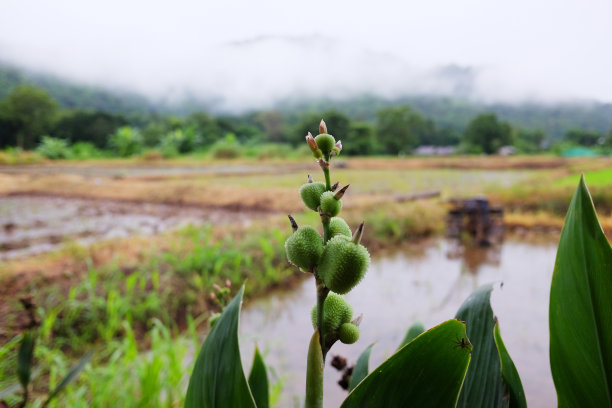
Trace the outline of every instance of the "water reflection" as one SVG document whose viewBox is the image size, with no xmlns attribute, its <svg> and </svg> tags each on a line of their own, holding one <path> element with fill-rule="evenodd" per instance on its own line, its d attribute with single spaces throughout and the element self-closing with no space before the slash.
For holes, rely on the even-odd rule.
<svg viewBox="0 0 612 408">
<path fill-rule="evenodd" d="M 354 364 L 359 354 L 372 342 L 377 342 L 372 352 L 370 366 L 375 367 L 394 352 L 409 326 L 419 319 L 429 328 L 452 317 L 465 298 L 478 286 L 495 281 L 504 282 L 503 290 L 495 289 L 492 298 L 494 310 L 499 319 L 502 335 L 522 378 L 529 406 L 534 407 L 555 406 L 555 395 L 548 362 L 548 299 L 556 249 L 553 243 L 534 245 L 511 240 L 500 245 L 498 249 L 471 248 L 457 257 L 449 255 L 457 252 L 456 243 L 442 239 L 424 247 L 417 257 L 409 249 L 375 259 L 364 281 L 347 296 L 356 313 L 364 313 L 360 340 L 354 345 L 335 344 L 329 355 L 330 359 L 337 354 L 347 357 L 350 364 Z M 278 406 L 289 407 L 301 400 L 304 393 L 305 361 L 308 341 L 312 333 L 310 310 L 315 302 L 314 280 L 307 279 L 296 289 L 287 293 L 276 294 L 246 306 L 241 323 L 241 340 L 245 369 L 249 369 L 255 341 L 267 354 L 267 360 L 285 386 Z M 347 394 L 336 383 L 341 375 L 327 363 L 325 374 L 325 406 L 339 406 Z"/>
</svg>

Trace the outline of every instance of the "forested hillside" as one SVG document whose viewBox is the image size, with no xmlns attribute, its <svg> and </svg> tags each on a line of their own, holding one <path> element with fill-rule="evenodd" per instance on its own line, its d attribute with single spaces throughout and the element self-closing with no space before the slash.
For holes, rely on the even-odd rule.
<svg viewBox="0 0 612 408">
<path fill-rule="evenodd" d="M 85 86 L 49 75 L 31 72 L 0 63 L 0 99 L 5 98 L 16 86 L 24 84 L 34 85 L 44 90 L 64 108 L 74 108 L 115 113 L 121 113 L 127 115 L 143 114 L 155 111 L 156 107 L 144 97 L 126 92 L 116 92 L 97 87 Z"/>
<path fill-rule="evenodd" d="M 343 99 L 319 98 L 311 100 L 296 99 L 279 101 L 273 106 L 262 109 L 254 108 L 252 112 L 223 112 L 216 109 L 214 103 L 208 101 L 206 95 L 195 96 L 191 95 L 179 103 L 171 104 L 161 101 L 152 101 L 143 96 L 127 92 L 114 91 L 98 87 L 85 86 L 45 74 L 30 72 L 0 63 L 0 99 L 4 98 L 19 84 L 32 84 L 46 91 L 63 108 L 119 113 L 129 118 L 145 117 L 151 114 L 184 116 L 197 111 L 205 111 L 215 115 L 252 116 L 257 111 L 280 111 L 285 118 L 300 117 L 306 112 L 319 113 L 333 109 L 343 113 L 353 120 L 372 123 L 376 121 L 378 111 L 387 107 L 407 105 L 426 118 L 435 122 L 438 128 L 462 132 L 474 117 L 483 113 L 495 113 L 501 120 L 509 122 L 513 127 L 532 130 L 541 130 L 552 141 L 561 139 L 571 129 L 581 129 L 606 134 L 612 127 L 612 104 L 591 101 L 548 104 L 525 103 L 519 104 L 487 104 L 450 97 L 436 96 L 410 96 L 394 99 L 386 99 L 373 95 L 364 95 Z"/>
</svg>

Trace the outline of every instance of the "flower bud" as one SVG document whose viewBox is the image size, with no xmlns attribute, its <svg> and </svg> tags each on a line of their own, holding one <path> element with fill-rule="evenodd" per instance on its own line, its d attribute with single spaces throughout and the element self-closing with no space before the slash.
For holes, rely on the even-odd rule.
<svg viewBox="0 0 612 408">
<path fill-rule="evenodd" d="M 352 239 L 353 243 L 358 244 L 360 243 L 363 235 L 364 226 L 364 222 L 362 222 L 352 235 Z"/>
<path fill-rule="evenodd" d="M 329 228 L 330 234 L 332 237 L 336 235 L 343 235 L 350 238 L 352 235 L 350 228 L 344 219 L 338 217 L 334 217 L 330 219 Z"/>
<path fill-rule="evenodd" d="M 340 341 L 345 344 L 353 344 L 359 339 L 360 333 L 358 326 L 351 323 L 345 323 L 340 326 L 338 332 L 338 336 Z"/>
<path fill-rule="evenodd" d="M 320 134 L 327 133 L 327 128 L 326 124 L 323 119 L 322 119 L 319 125 L 319 132 Z"/>
<path fill-rule="evenodd" d="M 330 154 L 336 143 L 334 138 L 331 134 L 323 133 L 318 135 L 314 139 L 318 147 L 321 151 L 326 157 Z"/>
<path fill-rule="evenodd" d="M 351 185 L 347 185 L 334 194 L 334 197 L 338 200 L 340 200 L 342 198 L 349 187 Z"/>
<path fill-rule="evenodd" d="M 338 331 L 339 327 L 343 324 L 351 321 L 353 314 L 353 309 L 343 297 L 334 293 L 329 293 L 324 302 L 323 322 L 322 326 L 327 333 Z M 311 312 L 311 317 L 313 328 L 317 327 L 318 316 L 317 311 L 317 305 L 315 305 Z"/>
<path fill-rule="evenodd" d="M 330 157 L 338 156 L 342 150 L 342 144 L 340 140 L 338 140 L 335 144 L 335 145 L 332 149 L 331 154 L 330 152 Z"/>
<path fill-rule="evenodd" d="M 347 293 L 361 281 L 367 271 L 370 261 L 370 257 L 366 248 L 360 244 L 353 243 L 350 238 L 343 235 L 337 235 L 329 240 L 326 244 L 318 266 L 318 274 L 326 286 L 334 292 L 341 294 Z"/>
<path fill-rule="evenodd" d="M 329 169 L 329 162 L 322 158 L 321 158 L 317 161 L 322 169 L 325 170 Z"/>
<path fill-rule="evenodd" d="M 309 226 L 300 227 L 286 240 L 285 245 L 286 252 L 289 262 L 299 267 L 304 271 L 312 271 L 319 261 L 323 250 L 323 239 L 315 229 Z"/>
<path fill-rule="evenodd" d="M 310 183 L 307 183 L 301 186 L 300 191 L 300 195 L 305 205 L 312 210 L 317 211 L 321 203 L 321 195 L 326 191 L 326 187 L 324 183 L 318 182 L 314 182 Z"/>
<path fill-rule="evenodd" d="M 320 195 L 320 205 L 322 213 L 323 213 L 332 217 L 338 215 L 342 207 L 342 201 L 336 198 L 334 192 L 327 191 Z"/>
<path fill-rule="evenodd" d="M 314 157 L 318 159 L 322 157 L 322 152 L 319 148 L 315 139 L 309 131 L 307 135 L 305 138 L 309 147 L 312 152 Z"/>
</svg>

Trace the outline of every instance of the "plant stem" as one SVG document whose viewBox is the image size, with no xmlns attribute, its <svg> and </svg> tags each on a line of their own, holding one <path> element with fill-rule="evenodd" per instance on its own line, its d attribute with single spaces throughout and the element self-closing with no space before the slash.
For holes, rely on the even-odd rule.
<svg viewBox="0 0 612 408">
<path fill-rule="evenodd" d="M 323 169 L 324 175 L 325 176 L 326 188 L 327 191 L 331 191 L 331 187 L 330 174 L 329 169 Z"/>
<path fill-rule="evenodd" d="M 330 291 L 318 277 L 316 277 L 317 301 L 317 329 L 320 334 L 320 341 L 322 352 L 323 358 L 324 362 L 327 351 L 325 345 L 325 335 L 324 328 L 322 324 L 323 320 L 324 304 L 326 298 Z"/>
<path fill-rule="evenodd" d="M 325 178 L 326 185 L 326 189 L 327 191 L 331 191 L 331 185 L 329 168 L 324 168 L 323 171 Z M 325 154 L 327 155 L 324 155 L 324 159 L 329 163 L 330 162 L 330 158 L 329 154 Z"/>
<path fill-rule="evenodd" d="M 330 218 L 327 216 L 322 216 L 321 218 L 323 227 L 324 237 L 324 245 L 328 242 L 331 237 L 330 234 L 329 223 L 330 225 Z"/>
<path fill-rule="evenodd" d="M 325 341 L 325 334 L 323 325 L 324 305 L 325 300 L 330 291 L 319 277 L 316 270 L 314 270 L 317 296 L 317 327 L 309 345 L 307 364 L 306 395 L 305 408 L 322 408 L 323 400 L 323 371 L 327 349 Z M 321 214 L 321 218 L 324 234 L 324 245 L 330 238 L 330 216 Z M 331 192 L 331 184 L 329 168 L 323 168 L 323 172 L 325 177 L 326 190 Z M 325 155 L 324 159 L 328 162 L 330 159 L 329 155 Z"/>
</svg>

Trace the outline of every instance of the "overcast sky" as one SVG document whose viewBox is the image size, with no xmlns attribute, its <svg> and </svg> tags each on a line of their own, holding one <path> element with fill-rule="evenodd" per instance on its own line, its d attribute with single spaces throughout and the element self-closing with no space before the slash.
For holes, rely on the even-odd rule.
<svg viewBox="0 0 612 408">
<path fill-rule="evenodd" d="M 179 99 L 185 91 L 203 98 L 216 97 L 226 104 L 241 107 L 259 106 L 284 96 L 316 95 L 341 96 L 355 92 L 373 91 L 386 96 L 394 96 L 404 93 L 449 93 L 455 84 L 433 74 L 438 68 L 451 64 L 472 68 L 471 96 L 494 101 L 512 101 L 534 99 L 545 101 L 578 98 L 612 102 L 612 1 L 542 0 L 488 1 L 483 0 L 371 1 L 205 1 L 56 0 L 50 1 L 0 0 L 0 59 L 85 82 L 126 88 L 157 97 L 169 95 Z"/>
</svg>

